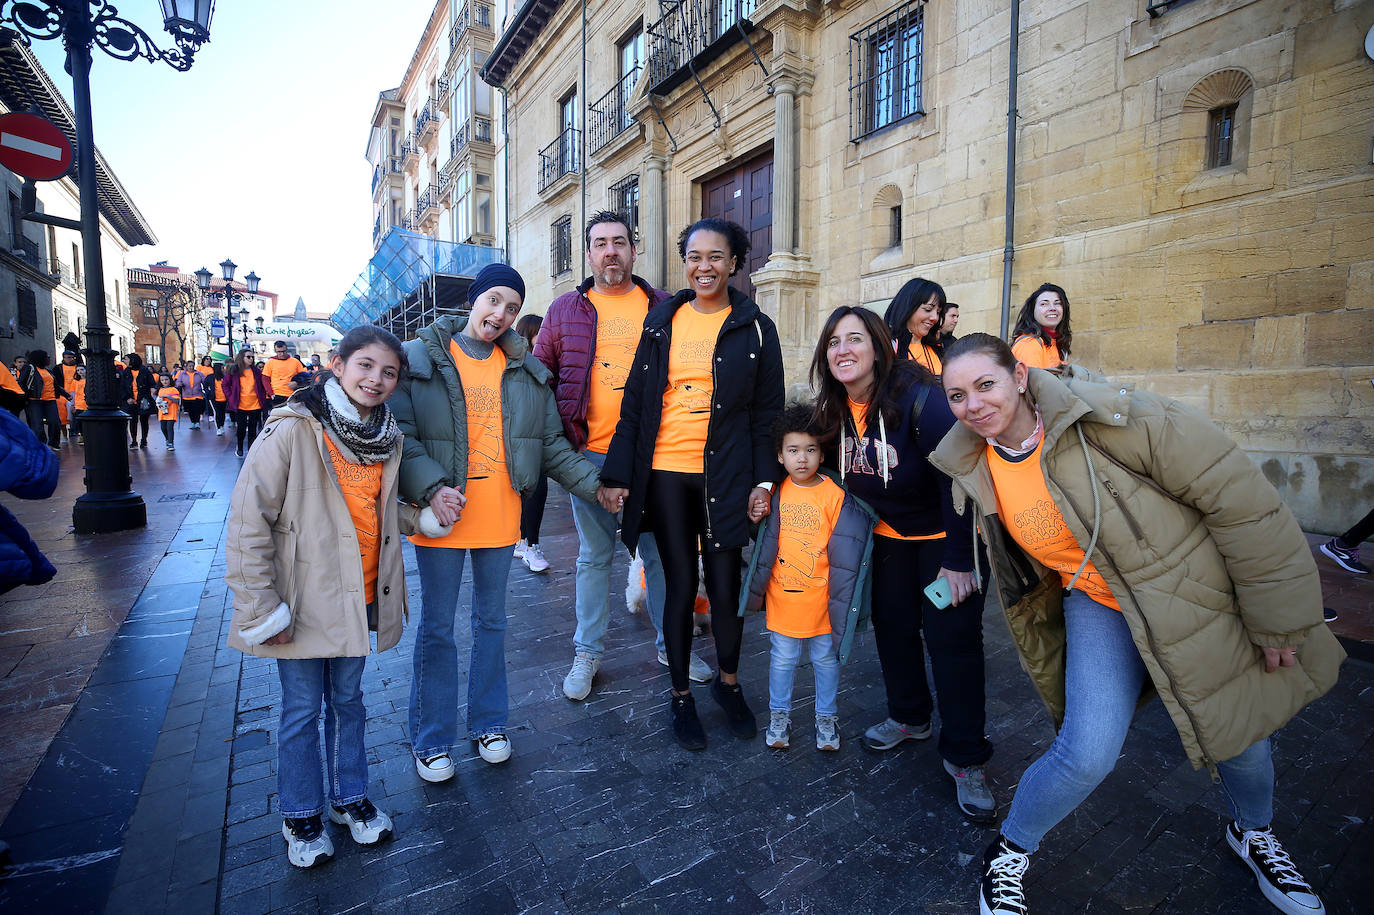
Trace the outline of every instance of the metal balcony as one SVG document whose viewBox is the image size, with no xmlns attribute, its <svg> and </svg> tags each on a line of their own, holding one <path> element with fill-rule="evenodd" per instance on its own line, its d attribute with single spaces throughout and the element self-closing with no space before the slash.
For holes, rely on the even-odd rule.
<svg viewBox="0 0 1374 915">
<path fill-rule="evenodd" d="M 628 99 L 642 71 L 641 67 L 637 66 L 599 99 L 592 103 L 589 110 L 591 151 L 595 152 L 603 148 L 633 124 L 627 108 Z"/>
<path fill-rule="evenodd" d="M 423 223 L 439 216 L 439 191 L 431 184 L 420 195 L 417 201 L 416 211 L 419 221 Z"/>
<path fill-rule="evenodd" d="M 703 63 L 744 38 L 754 28 L 749 19 L 756 7 L 758 0 L 677 0 L 671 3 L 661 2 L 659 7 L 665 11 L 661 19 L 647 26 L 649 48 L 647 66 L 650 78 L 650 91 L 657 95 L 665 94 L 689 76 L 687 65 Z"/>
<path fill-rule="evenodd" d="M 408 166 L 412 160 L 418 161 L 418 156 L 419 150 L 413 134 L 407 134 L 401 145 L 401 158 L 403 166 Z"/>
<path fill-rule="evenodd" d="M 436 99 L 430 98 L 418 114 L 415 129 L 417 144 L 423 146 L 431 140 L 437 131 L 439 120 L 439 113 L 440 109 Z"/>
<path fill-rule="evenodd" d="M 574 128 L 565 128 L 556 139 L 540 151 L 540 180 L 539 191 L 543 191 L 564 175 L 576 173 L 580 171 L 579 152 L 580 131 Z"/>
<path fill-rule="evenodd" d="M 492 142 L 492 122 L 489 118 L 483 117 L 473 117 L 473 141 L 489 143 Z"/>
<path fill-rule="evenodd" d="M 469 123 L 463 123 L 455 128 L 454 136 L 451 141 L 450 153 L 452 158 L 456 159 L 466 147 L 469 141 L 470 135 L 470 127 Z"/>
</svg>

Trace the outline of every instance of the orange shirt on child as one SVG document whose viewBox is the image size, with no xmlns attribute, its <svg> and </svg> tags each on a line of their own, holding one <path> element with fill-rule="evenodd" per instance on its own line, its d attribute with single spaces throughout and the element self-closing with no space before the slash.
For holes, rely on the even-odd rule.
<svg viewBox="0 0 1374 915">
<path fill-rule="evenodd" d="M 828 611 L 829 591 L 828 543 L 840 513 L 844 498 L 844 491 L 830 479 L 818 475 L 814 486 L 800 486 L 788 478 L 782 482 L 779 492 L 779 536 L 778 553 L 765 594 L 766 626 L 770 631 L 796 638 L 808 638 L 832 632 Z"/>
<path fill-rule="evenodd" d="M 636 286 L 626 295 L 608 296 L 589 289 L 585 295 L 597 310 L 597 329 L 596 346 L 590 375 L 586 419 L 588 436 L 587 449 L 599 454 L 606 454 L 618 422 L 625 383 L 641 333 L 648 306 L 647 296 L 640 287 Z"/>
<path fill-rule="evenodd" d="M 1038 445 L 1030 455 L 1019 461 L 1011 461 L 1001 456 L 990 444 L 987 449 L 988 464 L 996 491 L 998 514 L 1009 533 L 1025 552 L 1047 568 L 1057 572 L 1066 587 L 1086 555 L 1067 526 L 1045 483 L 1041 463 L 1042 445 Z M 1098 603 L 1120 610 L 1120 606 L 1100 572 L 1089 562 L 1075 585 Z"/>
<path fill-rule="evenodd" d="M 159 420 L 177 421 L 179 406 L 181 398 L 180 393 L 176 387 L 168 386 L 159 389 L 156 396 L 159 398 L 158 409 Z"/>
<path fill-rule="evenodd" d="M 1048 345 L 1044 344 L 1039 337 L 1032 335 L 1023 335 L 1015 340 L 1012 346 L 1012 352 L 1015 358 L 1029 367 L 1036 367 L 1044 369 L 1051 369 L 1059 367 L 1063 362 L 1055 341 L 1051 341 Z"/>
<path fill-rule="evenodd" d="M 942 360 L 935 350 L 922 342 L 913 339 L 907 346 L 907 357 L 937 376 L 942 373 Z"/>
<path fill-rule="evenodd" d="M 928 535 L 916 535 L 908 536 L 902 535 L 886 522 L 880 520 L 874 527 L 874 534 L 892 539 L 911 541 L 933 540 L 942 539 L 946 536 L 944 531 Z M 868 404 L 860 404 L 847 398 L 851 417 L 860 440 L 859 447 L 866 450 L 868 444 L 864 441 L 866 429 L 865 415 Z M 895 447 L 887 445 L 892 464 L 897 460 Z M 880 440 L 874 440 L 875 449 L 885 447 Z M 874 470 L 880 470 L 880 463 L 874 463 Z"/>
<path fill-rule="evenodd" d="M 519 538 L 521 495 L 513 489 L 507 468 L 500 384 L 507 362 L 504 352 L 497 347 L 486 359 L 476 359 L 466 354 L 456 342 L 450 341 L 449 348 L 460 378 L 465 398 L 468 445 L 467 478 L 464 490 L 467 502 L 459 520 L 445 536 L 436 539 L 413 534 L 410 541 L 416 545 L 450 548 L 481 548 L 513 546 Z"/>
<path fill-rule="evenodd" d="M 357 535 L 365 588 L 365 602 L 372 603 L 376 598 L 376 587 L 379 563 L 379 519 L 378 510 L 384 465 L 380 463 L 372 464 L 355 464 L 345 457 L 326 432 L 325 439 L 332 465 Z"/>
<path fill-rule="evenodd" d="M 709 314 L 700 312 L 689 302 L 677 309 L 672 321 L 667 390 L 663 396 L 663 405 L 652 464 L 653 470 L 701 474 L 704 469 L 704 455 L 714 391 L 713 364 L 716 343 L 730 308 Z"/>
</svg>

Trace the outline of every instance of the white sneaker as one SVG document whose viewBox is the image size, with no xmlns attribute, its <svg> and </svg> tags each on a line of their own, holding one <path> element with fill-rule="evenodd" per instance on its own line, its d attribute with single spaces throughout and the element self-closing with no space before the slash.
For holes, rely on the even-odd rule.
<svg viewBox="0 0 1374 915">
<path fill-rule="evenodd" d="M 416 757 L 416 766 L 419 776 L 427 782 L 434 783 L 446 781 L 453 777 L 455 770 L 451 757 L 446 753 L 423 759 Z"/>
<path fill-rule="evenodd" d="M 477 740 L 479 754 L 485 761 L 491 764 L 497 764 L 505 761 L 511 756 L 511 744 L 505 733 L 488 733 L 480 736 Z"/>
<path fill-rule="evenodd" d="M 819 751 L 838 751 L 840 747 L 840 737 L 837 724 L 837 717 L 833 715 L 817 715 L 815 720 L 816 738 L 816 746 Z"/>
<path fill-rule="evenodd" d="M 219 436 L 223 436 L 225 434 L 224 427 L 220 426 L 217 430 L 216 434 Z"/>
<path fill-rule="evenodd" d="M 329 810 L 329 817 L 334 823 L 347 826 L 354 841 L 359 844 L 367 845 L 374 844 L 393 835 L 393 823 L 387 814 L 377 809 L 366 797 L 362 800 L 339 807 L 331 804 Z"/>
<path fill-rule="evenodd" d="M 283 819 L 282 834 L 287 843 L 288 859 L 292 865 L 302 868 L 308 868 L 331 858 L 334 853 L 332 841 L 322 826 L 321 818 L 318 814 L 311 817 L 295 819 Z"/>
<path fill-rule="evenodd" d="M 714 674 L 710 666 L 693 651 L 689 656 L 689 669 L 688 674 L 691 681 L 701 683 L 711 682 L 714 678 Z M 660 650 L 657 655 L 660 666 L 670 667 L 666 652 Z"/>
<path fill-rule="evenodd" d="M 513 557 L 519 559 L 523 559 L 525 556 L 528 548 L 528 544 L 526 540 L 522 538 L 515 544 L 513 552 Z"/>
<path fill-rule="evenodd" d="M 593 679 L 600 666 L 600 659 L 587 652 L 577 650 L 571 669 L 563 681 L 563 692 L 568 699 L 576 701 L 584 700 L 590 693 Z"/>
<path fill-rule="evenodd" d="M 772 710 L 770 714 L 770 722 L 767 728 L 765 737 L 766 745 L 772 748 L 787 749 L 790 745 L 790 713 L 782 711 Z"/>
<path fill-rule="evenodd" d="M 523 557 L 525 563 L 531 572 L 538 573 L 544 572 L 548 570 L 549 564 L 544 555 L 541 548 L 538 544 L 529 544 L 526 548 Z"/>
</svg>

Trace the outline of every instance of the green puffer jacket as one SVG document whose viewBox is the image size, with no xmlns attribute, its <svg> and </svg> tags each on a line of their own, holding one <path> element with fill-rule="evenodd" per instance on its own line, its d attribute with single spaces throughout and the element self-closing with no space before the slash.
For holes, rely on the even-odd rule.
<svg viewBox="0 0 1374 915">
<path fill-rule="evenodd" d="M 1124 385 L 1031 369 L 1028 389 L 1044 420 L 1042 463 L 1047 487 L 1071 532 L 1116 595 L 1141 656 L 1194 766 L 1211 769 L 1272 733 L 1335 684 L 1344 652 L 1323 621 L 1318 573 L 1308 545 L 1293 515 L 1249 457 L 1203 415 L 1173 400 Z M 1024 554 L 1000 523 L 984 439 L 960 424 L 951 429 L 930 460 L 955 480 L 955 504 L 962 511 L 970 498 L 977 507 L 1008 624 L 1026 668 L 1059 729 L 1064 715 L 1064 622 L 1060 579 Z M 1297 665 L 1266 673 L 1260 647 L 1298 646 Z"/>
<path fill-rule="evenodd" d="M 400 498 L 422 506 L 427 504 L 434 491 L 443 486 L 466 489 L 468 449 L 465 396 L 448 347 L 452 337 L 466 322 L 462 316 L 444 316 L 420 331 L 416 338 L 403 344 L 410 367 L 389 404 L 405 438 L 399 477 Z M 501 380 L 502 421 L 509 476 L 514 489 L 523 495 L 532 489 L 543 474 L 552 477 L 573 495 L 593 502 L 599 482 L 599 470 L 574 450 L 566 440 L 548 380 L 551 372 L 540 362 L 528 357 L 525 339 L 509 329 L 496 342 L 508 361 Z"/>
</svg>

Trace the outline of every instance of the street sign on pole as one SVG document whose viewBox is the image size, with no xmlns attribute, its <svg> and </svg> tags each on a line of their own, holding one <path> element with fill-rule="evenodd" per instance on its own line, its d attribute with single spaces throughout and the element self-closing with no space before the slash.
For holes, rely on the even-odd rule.
<svg viewBox="0 0 1374 915">
<path fill-rule="evenodd" d="M 225 337 L 227 329 L 225 322 L 218 318 L 212 318 L 209 323 L 211 335 L 216 338 Z"/>
<path fill-rule="evenodd" d="M 73 149 L 65 134 L 54 124 L 42 117 L 27 113 L 17 112 L 0 116 L 0 164 L 22 177 L 38 180 L 55 180 L 66 174 L 73 162 Z"/>
</svg>

